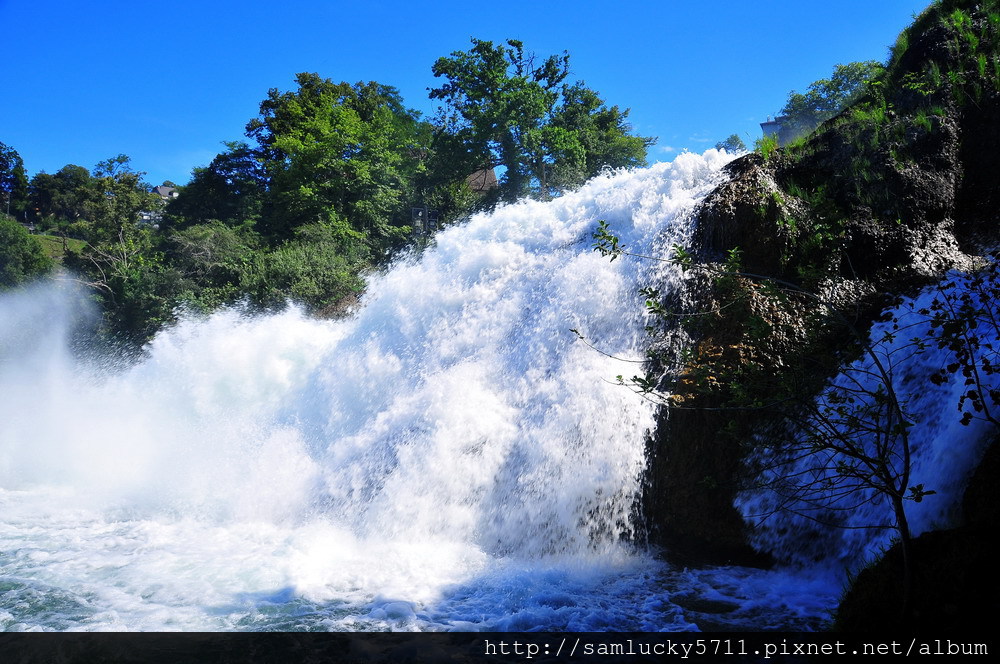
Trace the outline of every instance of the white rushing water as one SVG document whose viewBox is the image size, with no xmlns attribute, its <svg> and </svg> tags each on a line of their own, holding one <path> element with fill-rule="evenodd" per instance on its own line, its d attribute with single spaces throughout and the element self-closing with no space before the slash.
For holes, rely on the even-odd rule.
<svg viewBox="0 0 1000 664">
<path fill-rule="evenodd" d="M 14 630 L 447 629 L 657 630 L 695 629 L 694 614 L 673 601 L 693 597 L 730 602 L 727 620 L 748 627 L 797 627 L 824 615 L 838 589 L 792 577 L 747 570 L 675 570 L 627 542 L 644 464 L 643 433 L 652 426 L 652 407 L 612 379 L 634 369 L 576 342 L 573 327 L 612 356 L 641 359 L 644 321 L 637 286 L 680 278 L 662 264 L 603 258 L 591 249 L 598 220 L 606 220 L 629 247 L 650 254 L 689 237 L 693 205 L 719 181 L 728 156 L 713 150 L 640 171 L 604 175 L 556 201 L 512 205 L 439 233 L 433 247 L 372 278 L 360 310 L 344 321 L 313 320 L 295 308 L 262 317 L 227 309 L 206 318 L 188 317 L 158 335 L 135 364 L 113 370 L 69 351 L 66 336 L 82 296 L 63 285 L 44 284 L 0 297 L 0 626 Z"/>
</svg>

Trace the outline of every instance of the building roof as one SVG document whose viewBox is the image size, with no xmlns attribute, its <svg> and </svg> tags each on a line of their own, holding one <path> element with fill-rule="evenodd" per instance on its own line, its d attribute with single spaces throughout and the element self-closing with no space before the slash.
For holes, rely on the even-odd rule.
<svg viewBox="0 0 1000 664">
<path fill-rule="evenodd" d="M 178 193 L 175 187 L 165 186 L 167 185 L 160 185 L 153 188 L 153 192 L 159 196 L 164 199 L 168 199 L 176 197 Z"/>
<path fill-rule="evenodd" d="M 469 175 L 466 179 L 466 181 L 471 190 L 475 192 L 485 192 L 494 189 L 498 187 L 497 177 L 493 168 L 479 170 Z"/>
</svg>

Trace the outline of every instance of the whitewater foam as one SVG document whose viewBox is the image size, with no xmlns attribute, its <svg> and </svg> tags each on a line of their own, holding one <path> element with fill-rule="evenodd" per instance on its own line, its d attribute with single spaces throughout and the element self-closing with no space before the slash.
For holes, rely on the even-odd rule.
<svg viewBox="0 0 1000 664">
<path fill-rule="evenodd" d="M 252 316 L 231 308 L 203 318 L 187 316 L 155 337 L 139 362 L 112 370 L 81 361 L 65 348 L 66 323 L 52 318 L 52 311 L 72 310 L 78 297 L 48 284 L 0 298 L 0 502 L 5 517 L 0 528 L 0 619 L 5 629 L 686 629 L 694 626 L 667 597 L 687 582 L 628 541 L 639 494 L 644 434 L 653 424 L 651 405 L 609 379 L 629 368 L 577 342 L 569 329 L 578 329 L 610 356 L 641 360 L 644 322 L 637 286 L 681 279 L 669 265 L 625 260 L 611 262 L 592 251 L 592 232 L 605 219 L 628 247 L 650 254 L 691 237 L 690 210 L 720 179 L 727 155 L 712 150 L 640 171 L 607 174 L 552 202 L 519 202 L 438 233 L 431 247 L 372 277 L 358 313 L 346 321 L 316 321 L 294 306 L 273 315 Z M 731 569 L 728 579 L 751 574 Z"/>
</svg>

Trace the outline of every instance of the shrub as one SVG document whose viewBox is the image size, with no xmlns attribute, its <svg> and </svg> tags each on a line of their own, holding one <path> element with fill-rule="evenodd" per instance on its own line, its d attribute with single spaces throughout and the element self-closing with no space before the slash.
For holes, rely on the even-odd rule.
<svg viewBox="0 0 1000 664">
<path fill-rule="evenodd" d="M 20 223 L 6 216 L 0 216 L 0 289 L 12 288 L 45 274 L 53 267 L 53 262 L 46 254 L 43 248 Z"/>
</svg>

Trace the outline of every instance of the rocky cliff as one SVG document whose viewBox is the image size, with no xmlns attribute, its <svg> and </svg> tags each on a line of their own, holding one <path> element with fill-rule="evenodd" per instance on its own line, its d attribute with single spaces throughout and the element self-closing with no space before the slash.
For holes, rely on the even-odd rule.
<svg viewBox="0 0 1000 664">
<path fill-rule="evenodd" d="M 818 301 L 843 313 L 849 327 L 863 334 L 887 304 L 934 281 L 947 270 L 981 264 L 986 248 L 1000 244 L 998 158 L 1000 143 L 1000 1 L 947 0 L 931 5 L 897 40 L 884 73 L 870 84 L 863 96 L 812 134 L 781 149 L 768 145 L 729 164 L 731 179 L 708 197 L 699 212 L 695 263 L 708 273 L 735 265 L 740 273 L 763 277 L 695 278 L 686 299 L 687 312 L 705 314 L 686 328 L 690 359 L 684 372 L 664 374 L 663 385 L 673 393 L 671 409 L 664 407 L 650 441 L 650 465 L 646 511 L 653 539 L 669 549 L 713 562 L 760 562 L 762 557 L 747 546 L 747 527 L 733 506 L 734 495 L 747 479 L 746 459 L 755 433 L 781 434 L 773 410 L 766 407 L 790 391 L 816 393 L 828 377 L 858 353 L 858 340 L 816 314 Z M 771 280 L 795 287 L 779 304 L 765 292 Z"/>
</svg>

